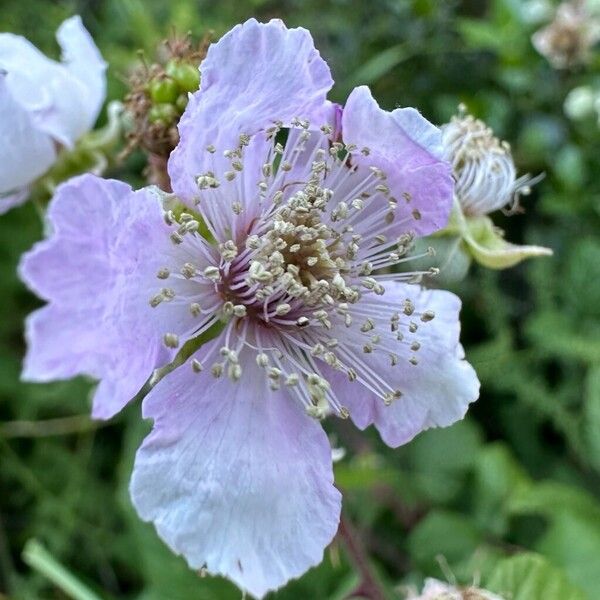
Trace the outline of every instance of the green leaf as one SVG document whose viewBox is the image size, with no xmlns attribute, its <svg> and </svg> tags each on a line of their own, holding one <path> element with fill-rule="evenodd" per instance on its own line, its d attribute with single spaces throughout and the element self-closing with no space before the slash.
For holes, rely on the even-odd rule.
<svg viewBox="0 0 600 600">
<path fill-rule="evenodd" d="M 483 49 L 500 50 L 504 41 L 502 37 L 498 35 L 497 29 L 494 24 L 487 21 L 465 18 L 458 20 L 458 29 L 468 47 L 479 50 Z"/>
<path fill-rule="evenodd" d="M 475 423 L 468 420 L 463 420 L 450 427 L 426 431 L 417 437 L 406 449 L 406 454 L 409 461 L 409 477 L 419 498 L 438 505 L 442 505 L 454 499 L 463 487 L 467 471 L 471 469 L 482 446 L 482 435 Z"/>
<path fill-rule="evenodd" d="M 573 581 L 591 593 L 600 589 L 600 503 L 592 496 L 578 488 L 555 482 L 549 481 L 519 489 L 511 500 L 509 509 L 514 514 L 535 514 L 543 516 L 549 520 L 549 525 L 544 535 L 536 545 L 536 549 L 552 560 L 557 565 L 561 566 Z"/>
<path fill-rule="evenodd" d="M 595 366 L 589 370 L 586 380 L 583 419 L 584 434 L 589 454 L 590 462 L 598 469 L 600 469 L 600 366 Z"/>
<path fill-rule="evenodd" d="M 508 528 L 508 508 L 511 498 L 519 489 L 528 484 L 529 478 L 507 448 L 501 444 L 492 444 L 480 451 L 475 467 L 474 512 L 476 521 L 487 530 L 497 535 L 504 535 Z"/>
<path fill-rule="evenodd" d="M 537 544 L 537 549 L 556 564 L 561 566 L 571 579 L 588 592 L 591 598 L 596 598 L 600 587 L 600 519 L 593 520 L 569 511 L 565 511 L 553 519 L 552 524 L 541 541 Z"/>
<path fill-rule="evenodd" d="M 434 570 L 437 564 L 436 557 L 442 556 L 451 564 L 461 561 L 465 557 L 471 556 L 483 542 L 483 534 L 469 518 L 457 513 L 443 510 L 433 510 L 414 528 L 408 540 L 408 545 L 411 556 L 420 567 L 428 571 Z"/>
<path fill-rule="evenodd" d="M 586 600 L 586 594 L 569 581 L 563 572 L 541 556 L 531 553 L 525 553 L 501 561 L 495 568 L 485 584 L 485 588 L 502 595 L 513 600 Z"/>
<path fill-rule="evenodd" d="M 600 525 L 600 503 L 592 496 L 579 488 L 550 480 L 534 484 L 519 486 L 512 495 L 507 506 L 511 514 L 536 514 L 551 519 L 556 517 L 565 512 L 573 512 L 592 521 L 596 521 Z"/>
<path fill-rule="evenodd" d="M 385 75 L 396 66 L 403 61 L 412 56 L 412 52 L 406 44 L 400 44 L 386 49 L 374 56 L 359 68 L 354 74 L 352 80 L 355 85 L 369 84 Z"/>
</svg>

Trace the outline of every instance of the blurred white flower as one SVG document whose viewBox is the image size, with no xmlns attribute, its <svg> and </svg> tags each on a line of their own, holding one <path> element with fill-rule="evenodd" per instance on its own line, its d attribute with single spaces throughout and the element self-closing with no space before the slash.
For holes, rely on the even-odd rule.
<svg viewBox="0 0 600 600">
<path fill-rule="evenodd" d="M 547 59 L 554 68 L 561 69 L 569 68 L 584 63 L 589 59 L 591 49 L 600 39 L 600 23 L 586 0 L 571 0 L 561 3 L 557 8 L 554 19 L 550 24 L 536 32 L 532 37 L 532 42 L 537 51 Z"/>
<path fill-rule="evenodd" d="M 461 587 L 449 584 L 432 578 L 426 579 L 424 587 L 421 594 L 412 594 L 408 596 L 407 600 L 498 600 L 504 600 L 502 597 L 485 590 L 471 586 L 465 587 Z"/>
<path fill-rule="evenodd" d="M 61 147 L 71 149 L 79 138 L 93 127 L 106 95 L 106 64 L 78 15 L 63 22 L 55 35 L 62 50 L 62 63 L 49 59 L 25 38 L 9 33 L 0 33 L 0 137 L 3 142 L 0 148 L 0 214 L 21 203 L 27 198 L 29 185 L 48 170 L 56 160 Z"/>
</svg>

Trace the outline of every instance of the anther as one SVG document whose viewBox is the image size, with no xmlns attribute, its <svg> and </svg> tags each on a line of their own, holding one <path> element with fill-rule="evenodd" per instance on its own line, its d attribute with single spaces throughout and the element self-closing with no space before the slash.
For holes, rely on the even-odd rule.
<svg viewBox="0 0 600 600">
<path fill-rule="evenodd" d="M 405 315 L 409 316 L 413 314 L 415 309 L 415 307 L 413 303 L 410 299 L 406 299 L 404 302 L 403 311 Z"/>
<path fill-rule="evenodd" d="M 296 373 L 292 373 L 287 376 L 285 381 L 285 385 L 288 386 L 294 386 L 298 384 L 299 382 L 299 377 Z"/>
<path fill-rule="evenodd" d="M 277 315 L 281 316 L 286 314 L 291 311 L 291 307 L 290 305 L 286 303 L 282 303 L 277 306 L 275 311 Z"/>
<path fill-rule="evenodd" d="M 233 314 L 235 317 L 242 318 L 246 316 L 247 314 L 247 310 L 246 306 L 241 304 L 238 304 L 233 306 Z"/>
<path fill-rule="evenodd" d="M 156 307 L 164 300 L 164 296 L 160 293 L 157 294 L 151 298 L 149 302 L 151 307 L 155 308 Z"/>
<path fill-rule="evenodd" d="M 173 243 L 177 245 L 182 243 L 183 241 L 183 237 L 177 232 L 173 232 L 170 234 L 170 238 Z"/>
<path fill-rule="evenodd" d="M 220 271 L 217 267 L 213 266 L 209 266 L 204 269 L 203 274 L 205 277 L 215 282 L 219 281 L 220 279 Z"/>
<path fill-rule="evenodd" d="M 166 347 L 176 349 L 179 345 L 179 338 L 176 334 L 172 333 L 166 333 L 163 338 L 164 343 Z"/>
<path fill-rule="evenodd" d="M 296 321 L 297 326 L 303 328 L 308 326 L 310 322 L 308 318 L 304 316 L 300 316 Z"/>
<path fill-rule="evenodd" d="M 259 353 L 256 357 L 256 362 L 259 367 L 265 368 L 269 365 L 269 360 L 268 356 L 264 353 Z"/>
<path fill-rule="evenodd" d="M 180 272 L 186 279 L 190 279 L 194 277 L 197 273 L 196 267 L 193 264 L 189 263 L 185 263 L 181 269 L 180 268 Z"/>
</svg>

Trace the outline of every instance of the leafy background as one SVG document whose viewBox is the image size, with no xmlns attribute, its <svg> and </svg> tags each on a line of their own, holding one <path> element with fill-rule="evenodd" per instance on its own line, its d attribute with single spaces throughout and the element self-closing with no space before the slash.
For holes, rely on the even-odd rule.
<svg viewBox="0 0 600 600">
<path fill-rule="evenodd" d="M 125 79 L 141 47 L 150 58 L 158 42 L 174 29 L 201 37 L 208 28 L 219 35 L 247 17 L 283 17 L 289 26 L 308 26 L 337 78 L 334 98 L 342 102 L 353 85 L 369 83 L 382 106 L 415 105 L 435 123 L 446 122 L 461 101 L 511 143 L 520 171 L 547 174 L 528 200 L 526 215 L 496 218 L 511 240 L 552 246 L 556 256 L 531 262 L 502 273 L 475 268 L 454 289 L 463 299 L 463 341 L 482 382 L 482 396 L 465 421 L 447 429 L 427 432 L 399 451 L 388 450 L 372 431 L 359 433 L 344 425 L 333 432 L 347 456 L 336 465 L 337 484 L 345 494 L 344 530 L 328 550 L 321 565 L 270 598 L 318 598 L 340 600 L 361 592 L 369 598 L 403 598 L 402 586 L 421 583 L 425 576 L 455 579 L 466 585 L 476 582 L 516 600 L 600 598 L 600 181 L 597 175 L 600 134 L 595 120 L 573 123 L 563 114 L 563 101 L 572 87 L 600 80 L 600 54 L 584 70 L 557 72 L 531 47 L 530 36 L 538 26 L 528 20 L 527 2 L 519 0 L 371 0 L 297 0 L 207 1 L 125 0 L 87 1 L 3 0 L 0 6 L 1 29 L 25 35 L 45 51 L 57 55 L 53 32 L 63 18 L 80 12 L 110 65 L 109 99 L 123 97 Z M 240 592 L 224 580 L 198 576 L 164 547 L 150 526 L 139 522 L 128 501 L 127 486 L 134 451 L 150 426 L 141 420 L 136 404 L 108 423 L 91 423 L 87 417 L 91 383 L 81 380 L 45 385 L 22 384 L 18 378 L 23 351 L 23 318 L 38 305 L 14 273 L 20 254 L 43 234 L 35 207 L 31 203 L 0 219 L 0 589 L 8 598 L 69 598 L 23 558 L 23 548 L 32 538 L 84 584 L 77 598 L 202 599 L 240 598 Z M 136 155 L 111 173 L 139 184 L 143 158 Z"/>
</svg>

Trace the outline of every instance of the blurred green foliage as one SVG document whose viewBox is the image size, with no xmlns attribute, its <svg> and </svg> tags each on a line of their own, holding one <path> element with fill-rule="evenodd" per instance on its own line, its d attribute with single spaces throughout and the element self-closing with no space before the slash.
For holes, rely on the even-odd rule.
<svg viewBox="0 0 600 600">
<path fill-rule="evenodd" d="M 388 450 L 372 431 L 360 434 L 344 423 L 332 433 L 348 453 L 336 467 L 337 483 L 344 493 L 346 518 L 367 561 L 359 569 L 340 538 L 334 542 L 321 565 L 271 598 L 344 599 L 356 589 L 367 570 L 385 598 L 403 598 L 401 586 L 421 583 L 425 575 L 445 579 L 449 570 L 463 585 L 477 581 L 515 600 L 593 600 L 600 597 L 600 231 L 600 178 L 596 177 L 600 147 L 600 131 L 595 121 L 571 123 L 563 113 L 563 101 L 573 86 L 600 81 L 600 52 L 586 69 L 557 73 L 531 46 L 530 36 L 540 24 L 530 22 L 522 0 L 372 0 L 253 0 L 249 1 L 157 0 L 3 0 L 0 9 L 2 29 L 25 35 L 44 50 L 55 54 L 54 29 L 64 17 L 80 12 L 110 65 L 109 99 L 121 98 L 138 48 L 152 58 L 153 48 L 173 29 L 200 37 L 210 28 L 218 35 L 249 17 L 281 17 L 290 25 L 310 28 L 337 81 L 333 97 L 341 102 L 354 85 L 368 83 L 383 106 L 412 105 L 438 124 L 450 119 L 460 101 L 489 123 L 500 137 L 511 141 L 519 169 L 547 175 L 528 200 L 526 215 L 495 219 L 513 242 L 541 244 L 553 248 L 556 254 L 501 273 L 475 268 L 455 290 L 463 299 L 463 341 L 482 382 L 482 395 L 466 420 L 448 429 L 427 432 L 399 451 Z M 164 547 L 150 526 L 140 522 L 129 504 L 127 487 L 134 452 L 148 429 L 135 404 L 108 424 L 88 421 L 90 383 L 82 380 L 45 385 L 19 383 L 24 317 L 39 304 L 16 278 L 19 255 L 43 235 L 35 206 L 30 203 L 0 219 L 0 587 L 11 599 L 66 598 L 64 592 L 23 561 L 21 553 L 28 539 L 37 538 L 56 561 L 100 598 L 221 600 L 240 597 L 240 592 L 224 580 L 200 577 Z M 140 183 L 143 160 L 135 155 L 111 174 Z"/>
</svg>

